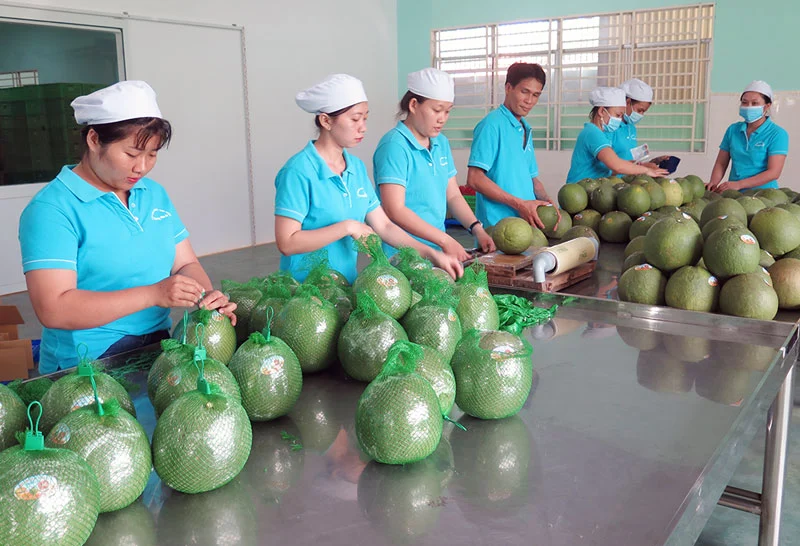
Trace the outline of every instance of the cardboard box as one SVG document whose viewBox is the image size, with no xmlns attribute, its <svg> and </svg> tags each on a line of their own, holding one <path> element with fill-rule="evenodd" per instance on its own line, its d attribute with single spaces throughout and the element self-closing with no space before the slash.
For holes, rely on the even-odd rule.
<svg viewBox="0 0 800 546">
<path fill-rule="evenodd" d="M 20 340 L 18 334 L 18 325 L 25 323 L 16 306 L 0 306 L 0 381 L 10 381 L 16 379 L 27 379 L 34 366 L 31 341 L 27 339 Z"/>
<path fill-rule="evenodd" d="M 18 326 L 24 323 L 24 321 L 16 306 L 0 305 L 0 336 L 7 335 L 9 340 L 18 340 Z"/>
</svg>

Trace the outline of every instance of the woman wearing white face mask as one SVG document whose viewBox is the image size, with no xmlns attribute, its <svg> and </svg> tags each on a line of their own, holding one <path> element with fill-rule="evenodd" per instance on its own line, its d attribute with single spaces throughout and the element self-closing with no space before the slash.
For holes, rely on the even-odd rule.
<svg viewBox="0 0 800 546">
<path fill-rule="evenodd" d="M 732 124 L 726 131 L 707 186 L 711 191 L 720 192 L 730 189 L 742 191 L 749 189 L 778 188 L 777 180 L 780 176 L 788 154 L 789 142 L 788 133 L 772 121 L 769 116 L 773 97 L 772 88 L 764 81 L 753 81 L 745 89 L 740 98 L 739 114 L 745 121 Z M 729 181 L 723 182 L 729 163 L 732 163 Z"/>
<path fill-rule="evenodd" d="M 614 152 L 621 158 L 628 161 L 633 161 L 631 150 L 638 146 L 637 124 L 643 119 L 653 102 L 653 91 L 651 87 L 641 80 L 635 78 L 624 82 L 620 87 L 626 94 L 626 110 L 623 118 L 623 122 L 619 129 L 613 133 L 612 141 Z"/>
<path fill-rule="evenodd" d="M 572 156 L 571 165 L 567 178 L 567 183 L 574 183 L 586 178 L 598 178 L 607 177 L 614 173 L 638 175 L 645 174 L 654 177 L 664 176 L 668 171 L 648 166 L 635 164 L 620 157 L 614 150 L 612 145 L 613 133 L 621 128 L 627 105 L 625 92 L 621 89 L 609 87 L 598 87 L 591 92 L 589 99 L 592 109 L 589 116 L 590 122 L 585 124 L 577 139 Z"/>
</svg>

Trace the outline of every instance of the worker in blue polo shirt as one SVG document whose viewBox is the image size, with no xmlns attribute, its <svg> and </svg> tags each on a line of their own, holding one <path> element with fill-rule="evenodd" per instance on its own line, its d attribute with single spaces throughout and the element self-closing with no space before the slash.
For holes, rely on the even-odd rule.
<svg viewBox="0 0 800 546">
<path fill-rule="evenodd" d="M 546 82 L 545 72 L 540 65 L 529 63 L 514 63 L 508 68 L 505 86 L 505 96 L 503 104 L 483 118 L 475 128 L 468 165 L 467 184 L 477 192 L 476 211 L 478 220 L 487 226 L 492 226 L 505 217 L 516 216 L 523 218 L 532 225 L 543 227 L 537 211 L 540 205 L 554 205 L 538 176 L 538 166 L 535 159 L 532 130 L 525 118 L 538 101 Z"/>
<path fill-rule="evenodd" d="M 381 207 L 363 162 L 347 152 L 347 148 L 356 146 L 363 140 L 368 112 L 367 97 L 361 81 L 345 74 L 335 74 L 297 95 L 296 102 L 304 111 L 314 114 L 319 136 L 287 161 L 276 177 L 275 218 L 276 245 L 282 254 L 280 268 L 291 273 L 298 280 L 304 280 L 308 273 L 308 254 L 325 248 L 330 266 L 353 282 L 357 273 L 357 253 L 353 242 L 374 232 L 393 247 L 411 246 L 455 278 L 464 273 L 461 263 L 456 259 L 417 241 L 390 220 Z"/>
<path fill-rule="evenodd" d="M 567 183 L 574 183 L 587 178 L 600 178 L 610 176 L 614 173 L 635 175 L 646 174 L 652 177 L 664 176 L 668 174 L 666 170 L 633 163 L 619 157 L 615 152 L 612 146 L 613 133 L 621 127 L 626 109 L 626 94 L 622 89 L 613 87 L 598 87 L 591 91 L 589 98 L 592 109 L 589 115 L 590 120 L 579 134 L 573 150 L 570 169 L 567 176 Z"/>
<path fill-rule="evenodd" d="M 789 137 L 787 131 L 773 122 L 769 115 L 773 97 L 772 88 L 764 81 L 753 81 L 745 89 L 740 98 L 739 114 L 745 121 L 733 123 L 726 131 L 707 187 L 714 192 L 722 192 L 728 189 L 743 191 L 749 189 L 778 188 L 778 180 L 782 172 L 789 150 Z M 723 182 L 728 166 L 732 162 L 729 180 Z"/>
<path fill-rule="evenodd" d="M 33 197 L 21 215 L 19 231 L 23 268 L 31 302 L 43 326 L 39 372 L 48 373 L 77 365 L 79 344 L 87 346 L 89 358 L 107 357 L 169 337 L 169 308 L 199 306 L 220 311 L 235 323 L 235 305 L 213 287 L 189 243 L 188 234 L 164 188 L 146 176 L 156 163 L 158 151 L 170 141 L 171 127 L 159 110 L 154 91 L 143 81 L 124 81 L 72 101 L 76 121 L 84 126 L 85 153 L 77 166 L 64 166 L 58 176 Z"/>
<path fill-rule="evenodd" d="M 469 258 L 462 245 L 445 232 L 445 218 L 448 211 L 475 237 L 478 245 L 485 252 L 496 250 L 493 241 L 483 228 L 458 188 L 455 165 L 447 137 L 441 132 L 449 116 L 454 100 L 454 81 L 451 75 L 432 67 L 408 74 L 407 81 L 408 90 L 400 101 L 400 112 L 406 116 L 381 139 L 373 157 L 374 177 L 380 191 L 381 203 L 389 218 L 419 241 L 463 261 Z M 393 254 L 395 249 L 384 244 L 387 254 Z"/>
</svg>

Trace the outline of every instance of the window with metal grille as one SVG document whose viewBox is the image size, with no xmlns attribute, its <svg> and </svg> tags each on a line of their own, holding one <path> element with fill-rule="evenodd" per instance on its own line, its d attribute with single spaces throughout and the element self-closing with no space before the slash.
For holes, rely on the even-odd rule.
<svg viewBox="0 0 800 546">
<path fill-rule="evenodd" d="M 454 75 L 456 85 L 455 106 L 445 131 L 453 147 L 470 147 L 474 127 L 480 119 L 503 102 L 506 70 L 514 62 L 539 63 L 545 70 L 548 80 L 540 100 L 527 119 L 534 129 L 534 144 L 541 150 L 572 150 L 590 110 L 588 94 L 596 86 L 617 86 L 629 78 L 640 78 L 654 88 L 655 102 L 638 127 L 639 140 L 655 151 L 704 152 L 706 144 L 714 4 L 700 4 L 680 7 L 619 12 L 438 30 L 433 31 L 433 66 Z"/>
</svg>

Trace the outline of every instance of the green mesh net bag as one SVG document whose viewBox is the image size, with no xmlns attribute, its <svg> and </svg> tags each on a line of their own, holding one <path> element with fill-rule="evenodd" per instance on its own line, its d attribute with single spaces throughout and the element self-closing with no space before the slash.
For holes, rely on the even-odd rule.
<svg viewBox="0 0 800 546">
<path fill-rule="evenodd" d="M 251 313 L 250 322 L 250 328 L 251 332 L 258 332 L 263 331 L 267 324 L 267 314 L 269 309 L 272 309 L 273 314 L 277 315 L 285 304 L 291 299 L 292 294 L 287 286 L 283 284 L 274 284 L 264 288 L 262 299 L 256 304 Z"/>
<path fill-rule="evenodd" d="M 364 239 L 357 241 L 359 251 L 368 254 L 372 259 L 371 263 L 363 269 L 352 286 L 357 297 L 360 293 L 368 293 L 382 311 L 397 320 L 403 316 L 411 305 L 411 287 L 407 278 L 400 270 L 391 265 L 382 249 L 380 237 L 373 234 Z"/>
<path fill-rule="evenodd" d="M 93 368 L 96 385 L 100 402 L 104 403 L 113 399 L 117 400 L 122 409 L 135 416 L 136 412 L 132 401 L 126 389 L 108 374 L 98 371 L 99 365 L 91 363 L 84 355 L 75 371 L 57 380 L 45 394 L 42 398 L 42 404 L 47 410 L 42 416 L 40 423 L 40 428 L 44 434 L 48 434 L 55 424 L 70 412 L 95 403 L 94 389 L 90 379 L 88 369 Z"/>
<path fill-rule="evenodd" d="M 92 532 L 99 514 L 100 496 L 100 487 L 92 468 L 77 454 L 67 449 L 49 449 L 44 447 L 44 437 L 31 418 L 31 407 L 36 406 L 39 410 L 38 416 L 42 414 L 40 402 L 33 402 L 28 409 L 30 428 L 27 433 L 19 435 L 25 444 L 12 447 L 0 453 L 0 545 L 13 546 L 80 546 L 84 544 Z"/>
<path fill-rule="evenodd" d="M 100 514 L 94 529 L 85 546 L 158 546 L 155 525 L 152 515 L 142 502 L 135 502 L 126 508 L 115 512 Z"/>
<path fill-rule="evenodd" d="M 464 275 L 456 282 L 454 294 L 458 299 L 456 310 L 464 332 L 473 329 L 497 330 L 500 325 L 498 307 L 488 287 L 487 273 L 481 262 L 476 261 L 464 270 Z"/>
<path fill-rule="evenodd" d="M 26 407 L 33 401 L 40 401 L 49 388 L 54 384 L 53 380 L 47 377 L 40 377 L 33 380 L 22 382 L 22 380 L 16 380 L 8 384 L 8 387 L 19 395 Z"/>
<path fill-rule="evenodd" d="M 429 278 L 424 287 L 423 299 L 409 310 L 401 321 L 410 341 L 436 349 L 449 361 L 462 335 L 462 327 L 455 309 L 458 300 L 453 296 L 452 290 L 448 284 L 436 278 Z"/>
<path fill-rule="evenodd" d="M 0 452 L 10 447 L 17 443 L 16 437 L 17 433 L 24 431 L 26 424 L 26 407 L 21 398 L 11 389 L 4 385 L 0 384 Z"/>
<path fill-rule="evenodd" d="M 261 279 L 265 287 L 277 285 L 281 285 L 285 287 L 290 291 L 290 295 L 294 295 L 296 291 L 302 284 L 294 278 L 289 271 L 278 270 L 267 276 Z"/>
<path fill-rule="evenodd" d="M 236 350 L 237 344 L 236 332 L 229 319 L 215 310 L 199 309 L 189 315 L 188 321 L 181 321 L 173 331 L 172 338 L 181 340 L 183 344 L 198 345 L 196 325 L 202 323 L 204 336 L 202 342 L 207 351 L 208 357 L 227 365 Z"/>
<path fill-rule="evenodd" d="M 223 280 L 221 284 L 222 291 L 229 295 L 229 300 L 237 305 L 237 307 L 234 312 L 237 318 L 237 323 L 234 327 L 238 344 L 244 343 L 251 331 L 250 324 L 250 318 L 253 309 L 263 296 L 261 288 L 264 284 L 259 279 L 255 278 L 245 283 L 239 283 L 229 280 Z"/>
<path fill-rule="evenodd" d="M 147 391 L 149 400 L 154 403 L 156 391 L 169 371 L 179 364 L 192 360 L 194 352 L 194 346 L 180 343 L 180 341 L 173 339 L 166 339 L 161 341 L 162 353 L 157 357 L 148 373 L 147 384 Z"/>
<path fill-rule="evenodd" d="M 280 338 L 293 350 L 299 361 L 304 373 L 313 373 L 329 368 L 336 360 L 336 347 L 338 336 L 343 325 L 340 317 L 334 306 L 322 297 L 318 288 L 312 285 L 304 285 L 299 288 L 292 299 L 287 302 L 275 317 L 271 333 Z"/>
<path fill-rule="evenodd" d="M 311 269 L 304 283 L 304 284 L 316 286 L 319 290 L 322 297 L 326 300 L 333 304 L 339 314 L 343 324 L 348 320 L 353 308 L 353 295 L 352 288 L 348 285 L 343 287 L 341 283 L 336 281 L 332 275 L 340 276 L 340 274 L 330 269 L 326 260 L 319 263 Z"/>
<path fill-rule="evenodd" d="M 380 372 L 389 350 L 396 341 L 408 339 L 403 327 L 393 318 L 380 310 L 367 292 L 359 294 L 357 307 L 340 333 L 338 344 L 338 354 L 340 363 L 347 374 L 357 380 L 369 382 L 375 379 Z"/>
<path fill-rule="evenodd" d="M 250 335 L 248 340 L 240 346 L 231 361 L 229 368 L 240 387 L 243 406 L 251 421 L 268 421 L 287 414 L 299 398 L 303 383 L 302 370 L 298 358 L 288 345 L 277 337 L 271 335 L 269 323 L 263 333 L 256 332 Z"/>
<path fill-rule="evenodd" d="M 514 415 L 521 409 L 531 390 L 533 369 L 531 360 L 532 348 L 525 340 L 508 332 L 488 330 L 469 330 L 460 342 L 450 362 L 456 379 L 456 405 L 468 415 L 483 419 L 500 419 Z"/>
<path fill-rule="evenodd" d="M 428 260 L 422 257 L 416 249 L 409 247 L 401 247 L 395 255 L 390 259 L 390 263 L 403 273 L 407 278 L 413 290 L 419 293 L 422 291 L 422 282 L 433 269 L 432 263 Z"/>
<path fill-rule="evenodd" d="M 435 451 L 441 439 L 443 420 L 438 398 L 430 383 L 415 371 L 416 363 L 422 355 L 420 348 L 408 343 L 398 342 L 390 351 L 383 369 L 376 379 L 368 385 L 358 402 L 356 413 L 356 431 L 361 450 L 374 460 L 386 464 L 403 464 L 422 460 Z"/>
<path fill-rule="evenodd" d="M 80 455 L 94 471 L 100 486 L 100 512 L 112 512 L 130 505 L 143 493 L 151 472 L 151 454 L 149 440 L 143 428 L 136 419 L 120 407 L 115 399 L 100 404 L 95 394 L 95 403 L 69 413 L 55 425 L 45 439 L 45 447 L 67 449 Z M 95 383 L 92 369 L 88 367 L 90 382 Z"/>
<path fill-rule="evenodd" d="M 178 491 L 189 494 L 201 493 L 214 490 L 233 480 L 242 470 L 250 453 L 252 442 L 252 428 L 246 412 L 239 401 L 221 392 L 218 386 L 206 380 L 204 372 L 206 360 L 202 348 L 198 347 L 194 360 L 198 373 L 196 389 L 181 396 L 168 406 L 157 422 L 153 436 L 153 466 L 164 484 Z"/>
<path fill-rule="evenodd" d="M 422 355 L 417 361 L 416 372 L 430 382 L 438 397 L 442 414 L 447 416 L 455 403 L 456 383 L 454 374 L 450 365 L 443 355 L 438 351 L 432 348 L 422 345 L 418 345 L 422 351 Z"/>
</svg>

